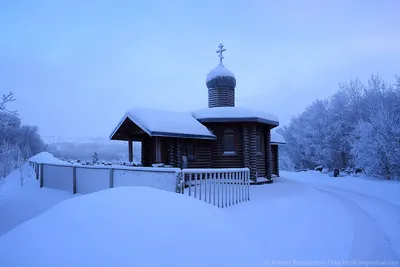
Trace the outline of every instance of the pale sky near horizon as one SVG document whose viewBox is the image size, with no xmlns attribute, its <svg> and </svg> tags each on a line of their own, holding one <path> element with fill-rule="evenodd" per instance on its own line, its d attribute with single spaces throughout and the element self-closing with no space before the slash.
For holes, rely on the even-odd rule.
<svg viewBox="0 0 400 267">
<path fill-rule="evenodd" d="M 399 74 L 400 50 L 400 0 L 271 1 L 264 0 L 228 1 L 173 1 L 63 1 L 22 1 L 0 0 L 0 94 L 13 90 L 17 101 L 8 107 L 19 110 L 23 123 L 37 125 L 44 136 L 84 137 L 107 137 L 127 110 L 134 107 L 146 107 L 182 111 L 189 111 L 207 107 L 206 74 L 218 64 L 217 47 L 222 40 L 226 48 L 224 64 L 237 78 L 236 105 L 253 108 L 278 115 L 281 124 L 286 124 L 292 116 L 299 113 L 316 98 L 327 98 L 338 89 L 338 83 L 357 77 L 365 82 L 372 73 L 379 74 L 391 83 L 395 74 Z"/>
</svg>

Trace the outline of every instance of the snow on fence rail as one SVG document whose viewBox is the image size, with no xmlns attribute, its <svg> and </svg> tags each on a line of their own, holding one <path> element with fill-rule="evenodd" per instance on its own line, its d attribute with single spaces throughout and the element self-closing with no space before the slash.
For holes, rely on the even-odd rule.
<svg viewBox="0 0 400 267">
<path fill-rule="evenodd" d="M 143 167 L 89 166 L 62 164 L 39 163 L 34 166 L 36 173 L 36 178 L 40 180 L 40 187 L 45 187 L 68 191 L 73 194 L 78 193 L 86 194 L 118 186 L 147 186 L 173 192 L 177 192 L 191 196 L 219 207 L 226 207 L 250 200 L 250 172 L 248 168 L 216 169 L 190 169 Z"/>
<path fill-rule="evenodd" d="M 250 185 L 250 170 L 247 168 L 233 168 L 229 169 L 182 169 L 182 177 L 185 184 L 188 188 L 185 190 L 189 195 L 219 207 L 226 207 L 250 200 L 250 193 L 249 189 Z"/>
<path fill-rule="evenodd" d="M 94 192 L 118 186 L 147 186 L 173 192 L 177 191 L 177 187 L 180 180 L 180 174 L 181 170 L 178 168 L 163 168 L 141 167 L 130 167 L 96 166 L 84 166 L 65 164 L 50 164 L 45 163 L 39 164 L 38 177 L 40 180 L 40 187 L 46 187 L 69 191 L 74 194 L 79 193 L 85 194 Z"/>
</svg>

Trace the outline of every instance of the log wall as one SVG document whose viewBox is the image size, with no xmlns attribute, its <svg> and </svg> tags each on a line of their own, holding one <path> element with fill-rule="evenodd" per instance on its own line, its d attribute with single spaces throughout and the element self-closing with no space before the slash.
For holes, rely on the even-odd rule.
<svg viewBox="0 0 400 267">
<path fill-rule="evenodd" d="M 278 149 L 278 145 L 271 145 L 271 173 L 276 175 L 279 176 L 279 167 L 278 158 L 279 154 Z"/>
<path fill-rule="evenodd" d="M 242 155 L 243 153 L 243 143 L 242 141 L 243 137 L 241 124 L 235 123 L 220 123 L 216 124 L 209 124 L 207 125 L 217 137 L 217 140 L 211 141 L 211 168 L 239 168 L 243 167 Z M 235 148 L 236 155 L 224 155 L 223 146 L 223 135 L 225 130 L 230 129 L 235 131 L 235 141 L 236 139 Z"/>
</svg>

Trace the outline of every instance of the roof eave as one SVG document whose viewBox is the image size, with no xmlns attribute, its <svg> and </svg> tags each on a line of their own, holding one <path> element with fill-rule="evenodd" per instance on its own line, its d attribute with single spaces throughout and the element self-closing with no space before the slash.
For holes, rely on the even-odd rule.
<svg viewBox="0 0 400 267">
<path fill-rule="evenodd" d="M 198 139 L 215 140 L 217 139 L 215 135 L 203 135 L 187 134 L 179 133 L 161 132 L 155 131 L 150 133 L 150 136 L 155 137 L 168 137 L 183 138 Z"/>
<path fill-rule="evenodd" d="M 127 119 L 128 119 L 133 123 L 135 124 L 146 133 L 150 135 L 151 135 L 151 132 L 145 127 L 137 120 L 133 117 L 128 114 L 125 114 L 118 124 L 117 126 L 109 137 L 110 140 L 114 140 L 112 139 L 121 126 L 123 122 Z"/>
<path fill-rule="evenodd" d="M 272 142 L 269 144 L 274 145 L 286 145 L 286 143 L 284 142 Z"/>
<path fill-rule="evenodd" d="M 121 126 L 124 121 L 126 120 L 127 116 L 126 114 L 124 117 L 123 115 L 123 117 L 114 129 L 110 136 L 109 135 L 109 140 L 114 140 L 112 139 Z"/>
<path fill-rule="evenodd" d="M 211 123 L 216 122 L 214 123 L 223 122 L 255 122 L 272 125 L 277 126 L 279 126 L 279 121 L 269 120 L 257 117 L 233 117 L 231 118 L 203 118 L 197 119 L 199 122 L 204 123 Z"/>
</svg>

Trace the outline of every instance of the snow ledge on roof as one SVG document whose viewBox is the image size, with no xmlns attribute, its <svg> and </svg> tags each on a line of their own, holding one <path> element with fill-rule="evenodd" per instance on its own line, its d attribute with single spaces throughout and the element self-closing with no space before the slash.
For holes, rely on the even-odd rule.
<svg viewBox="0 0 400 267">
<path fill-rule="evenodd" d="M 268 124 L 279 125 L 279 121 L 278 117 L 273 114 L 266 113 L 251 109 L 247 108 L 237 107 L 215 107 L 213 108 L 208 108 L 199 110 L 192 112 L 193 117 L 202 122 L 222 122 L 227 121 L 225 122 L 232 121 L 255 121 L 264 123 Z"/>
<path fill-rule="evenodd" d="M 271 131 L 271 144 L 286 144 L 286 142 L 283 136 L 278 133 L 275 131 Z"/>
</svg>

